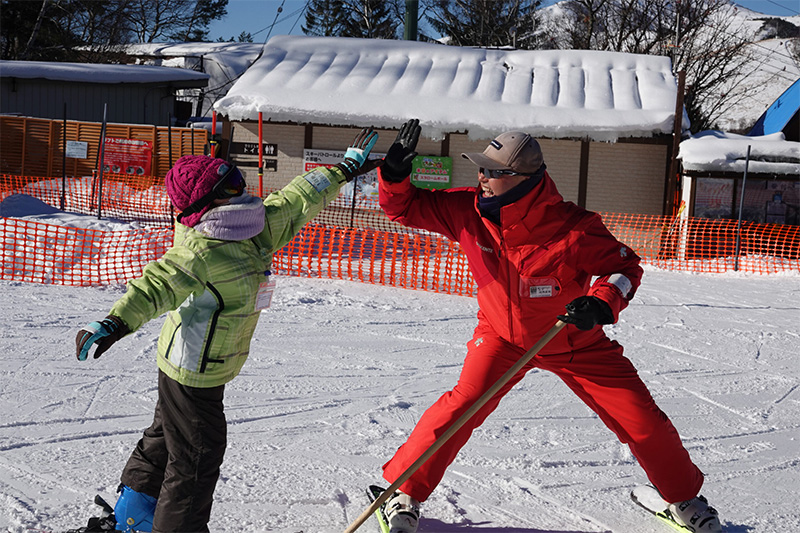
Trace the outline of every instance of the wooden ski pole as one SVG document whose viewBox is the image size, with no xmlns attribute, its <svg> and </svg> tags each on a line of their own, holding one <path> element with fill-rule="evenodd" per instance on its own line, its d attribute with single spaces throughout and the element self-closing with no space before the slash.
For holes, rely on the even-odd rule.
<svg viewBox="0 0 800 533">
<path fill-rule="evenodd" d="M 446 442 L 473 416 L 537 354 L 548 343 L 555 337 L 555 335 L 567 324 L 558 319 L 554 326 L 542 336 L 540 340 L 523 355 L 517 363 L 513 366 L 464 413 L 452 425 L 448 430 L 444 433 L 389 487 L 354 521 L 345 529 L 344 533 L 353 533 L 406 481 Z"/>
</svg>

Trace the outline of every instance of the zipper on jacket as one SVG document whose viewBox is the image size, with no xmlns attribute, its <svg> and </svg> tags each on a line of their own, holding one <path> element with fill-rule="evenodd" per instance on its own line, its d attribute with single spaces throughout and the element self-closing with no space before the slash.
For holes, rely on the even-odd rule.
<svg viewBox="0 0 800 533">
<path fill-rule="evenodd" d="M 517 279 L 517 287 L 514 291 L 510 286 L 511 279 L 514 266 L 509 257 L 509 252 L 506 246 L 502 226 L 499 232 L 500 241 L 499 254 L 502 258 L 504 255 L 504 260 L 507 266 L 507 277 L 509 285 L 509 300 L 508 313 L 509 341 L 513 343 L 514 341 L 514 332 L 513 309 L 516 302 L 513 300 L 519 298 L 519 290 L 518 286 L 519 282 Z M 519 303 L 515 305 L 519 307 Z"/>
<path fill-rule="evenodd" d="M 204 373 L 209 362 L 218 363 L 224 363 L 224 360 L 220 359 L 210 359 L 209 354 L 212 343 L 217 322 L 220 315 L 224 308 L 224 302 L 221 295 L 211 283 L 207 281 L 206 285 L 209 290 L 214 294 L 218 302 L 218 308 L 214 313 L 210 322 L 208 338 L 203 352 L 201 364 L 199 372 Z"/>
</svg>

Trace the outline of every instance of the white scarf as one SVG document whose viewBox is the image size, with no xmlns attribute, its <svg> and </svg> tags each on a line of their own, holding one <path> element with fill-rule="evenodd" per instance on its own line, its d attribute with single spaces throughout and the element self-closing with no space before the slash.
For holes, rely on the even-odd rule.
<svg viewBox="0 0 800 533">
<path fill-rule="evenodd" d="M 238 197 L 231 198 L 230 203 L 217 206 L 204 213 L 199 222 L 193 228 L 209 237 L 216 239 L 234 241 L 249 239 L 260 233 L 265 228 L 265 207 L 261 199 L 245 193 Z"/>
</svg>

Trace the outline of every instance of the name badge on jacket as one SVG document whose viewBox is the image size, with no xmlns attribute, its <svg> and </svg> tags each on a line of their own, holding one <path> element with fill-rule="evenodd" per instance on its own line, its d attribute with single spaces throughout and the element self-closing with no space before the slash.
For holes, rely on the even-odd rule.
<svg viewBox="0 0 800 533">
<path fill-rule="evenodd" d="M 524 298 L 545 298 L 557 296 L 561 291 L 561 285 L 557 279 L 553 277 L 531 278 L 522 277 L 520 280 L 520 296 Z"/>
</svg>

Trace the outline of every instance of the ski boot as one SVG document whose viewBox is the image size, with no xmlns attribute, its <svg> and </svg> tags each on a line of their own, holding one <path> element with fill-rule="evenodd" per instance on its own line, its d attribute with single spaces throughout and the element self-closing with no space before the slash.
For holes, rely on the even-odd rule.
<svg viewBox="0 0 800 533">
<path fill-rule="evenodd" d="M 66 533 L 98 533 L 114 531 L 116 526 L 116 521 L 113 508 L 100 496 L 96 494 L 94 501 L 97 505 L 101 506 L 102 510 L 100 516 L 90 518 L 86 527 L 68 530 Z"/>
<path fill-rule="evenodd" d="M 120 485 L 119 490 L 121 493 L 113 510 L 116 517 L 116 531 L 122 531 L 127 533 L 152 532 L 153 520 L 157 499 L 140 492 L 138 492 L 125 485 Z"/>
<path fill-rule="evenodd" d="M 669 504 L 668 508 L 669 512 L 677 524 L 684 526 L 690 531 L 701 533 L 722 533 L 722 528 L 719 520 L 717 511 L 712 507 L 708 505 L 706 498 L 701 495 L 690 500 Z"/>
<path fill-rule="evenodd" d="M 416 533 L 418 526 L 420 514 L 419 509 L 420 505 L 418 501 L 405 493 L 398 491 L 393 494 L 384 504 L 383 511 L 389 526 L 390 533 Z"/>
</svg>

